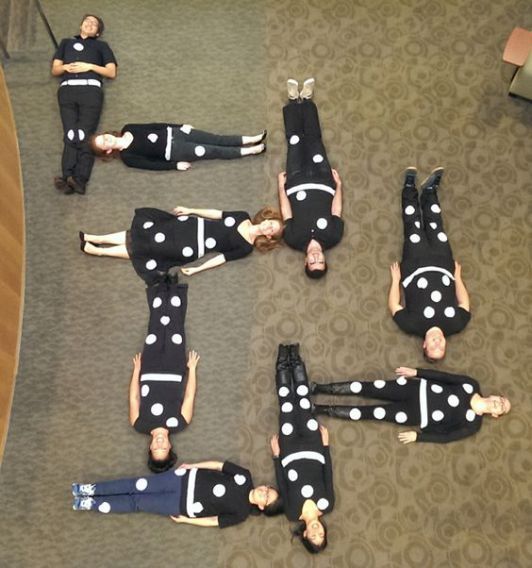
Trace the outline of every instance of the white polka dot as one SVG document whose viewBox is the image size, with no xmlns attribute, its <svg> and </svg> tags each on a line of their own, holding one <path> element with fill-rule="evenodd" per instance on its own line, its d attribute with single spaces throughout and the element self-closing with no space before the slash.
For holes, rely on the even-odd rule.
<svg viewBox="0 0 532 568">
<path fill-rule="evenodd" d="M 142 397 L 146 397 L 149 393 L 150 391 L 150 387 L 146 384 L 141 387 L 141 395 Z"/>
<path fill-rule="evenodd" d="M 375 387 L 375 388 L 380 389 L 384 388 L 386 385 L 386 381 L 382 380 L 377 380 L 373 383 Z"/>
<path fill-rule="evenodd" d="M 307 410 L 305 409 L 309 409 L 311 405 L 309 399 L 305 398 L 302 398 L 299 403 L 301 408 Z"/>
<path fill-rule="evenodd" d="M 476 416 L 475 412 L 471 409 L 468 409 L 466 413 L 466 419 L 470 422 L 474 421 L 476 417 Z"/>
<path fill-rule="evenodd" d="M 166 426 L 169 427 L 177 427 L 179 423 L 177 418 L 175 417 L 171 417 L 166 420 Z"/>
<path fill-rule="evenodd" d="M 411 205 L 409 205 L 404 209 L 404 213 L 407 215 L 411 215 L 415 213 L 415 207 Z"/>
<path fill-rule="evenodd" d="M 192 512 L 196 514 L 199 513 L 201 513 L 203 510 L 203 505 L 199 502 L 195 502 L 192 506 Z"/>
<path fill-rule="evenodd" d="M 293 410 L 293 406 L 292 403 L 288 402 L 284 402 L 281 407 L 281 411 L 284 413 L 288 413 L 292 411 Z"/>
<path fill-rule="evenodd" d="M 172 297 L 170 301 L 172 306 L 177 307 L 181 306 L 181 299 L 178 297 L 180 296 L 172 296 Z"/>
<path fill-rule="evenodd" d="M 435 230 L 437 227 L 437 223 L 435 222 L 430 222 L 429 224 L 432 229 Z"/>
<path fill-rule="evenodd" d="M 171 340 L 173 343 L 178 345 L 182 344 L 183 339 L 181 335 L 177 333 L 172 335 Z"/>
<path fill-rule="evenodd" d="M 422 277 L 417 280 L 417 284 L 416 282 L 418 288 L 423 289 L 427 288 L 428 284 L 428 282 L 426 278 Z"/>
<path fill-rule="evenodd" d="M 444 315 L 449 318 L 451 318 L 455 316 L 455 311 L 454 307 L 446 307 L 444 311 Z"/>
<path fill-rule="evenodd" d="M 138 491 L 143 491 L 147 488 L 148 484 L 148 483 L 147 479 L 143 478 L 139 478 L 136 482 L 135 486 Z"/>
<path fill-rule="evenodd" d="M 446 275 L 443 275 L 442 278 L 442 282 L 445 286 L 449 286 L 451 282 L 450 278 Z"/>
<path fill-rule="evenodd" d="M 106 514 L 110 512 L 111 511 L 111 507 L 110 503 L 106 502 L 104 502 L 99 505 L 98 510 L 102 513 Z"/>
<path fill-rule="evenodd" d="M 314 494 L 314 490 L 312 486 L 310 485 L 304 485 L 301 489 L 301 493 L 303 497 L 308 498 L 309 498 Z"/>
<path fill-rule="evenodd" d="M 146 262 L 146 268 L 149 270 L 153 270 L 157 267 L 157 263 L 154 259 L 150 259 L 150 260 Z"/>
<path fill-rule="evenodd" d="M 75 135 L 74 130 L 70 129 L 67 133 L 67 135 L 68 139 L 72 141 L 73 140 Z"/>
<path fill-rule="evenodd" d="M 317 227 L 322 230 L 324 230 L 328 225 L 328 221 L 324 218 L 319 218 L 316 223 Z"/>
<path fill-rule="evenodd" d="M 227 227 L 231 227 L 235 225 L 236 221 L 234 217 L 230 216 L 229 216 L 224 219 L 224 225 Z"/>
<path fill-rule="evenodd" d="M 205 242 L 205 246 L 209 249 L 213 249 L 216 245 L 217 244 L 215 239 L 211 237 L 208 237 Z"/>
<path fill-rule="evenodd" d="M 473 393 L 474 389 L 472 385 L 467 383 L 464 383 L 462 386 L 466 393 L 471 394 Z"/>
<path fill-rule="evenodd" d="M 321 163 L 324 161 L 324 157 L 320 154 L 317 154 L 313 156 L 313 162 L 317 164 L 320 163 Z"/>
<path fill-rule="evenodd" d="M 407 384 L 407 379 L 403 376 L 401 376 L 396 379 L 397 384 L 398 384 L 401 386 L 403 386 Z"/>
<path fill-rule="evenodd" d="M 205 147 L 199 145 L 195 147 L 194 152 L 197 155 L 195 156 L 201 157 L 205 155 L 206 151 Z"/>
<path fill-rule="evenodd" d="M 460 401 L 459 400 L 458 396 L 457 396 L 453 394 L 449 396 L 447 400 L 448 404 L 452 407 L 456 407 L 458 406 Z"/>
<path fill-rule="evenodd" d="M 297 394 L 300 396 L 305 396 L 308 394 L 309 390 L 307 386 L 305 385 L 299 385 L 296 390 Z"/>
<path fill-rule="evenodd" d="M 246 476 L 241 474 L 235 474 L 234 476 L 234 480 L 236 484 L 240 486 L 246 483 Z"/>
<path fill-rule="evenodd" d="M 294 428 L 293 427 L 290 423 L 284 423 L 281 428 L 281 430 L 283 434 L 288 436 L 289 435 L 292 433 Z"/>
<path fill-rule="evenodd" d="M 290 481 L 294 482 L 295 481 L 298 479 L 298 474 L 296 470 L 292 469 L 290 469 L 287 474 Z"/>
<path fill-rule="evenodd" d="M 150 142 L 155 143 L 158 139 L 158 135 L 154 133 L 150 133 L 147 137 Z"/>
<path fill-rule="evenodd" d="M 440 213 L 441 211 L 441 210 L 439 206 L 440 205 L 434 204 L 431 207 L 431 211 L 435 213 Z"/>
<path fill-rule="evenodd" d="M 289 143 L 292 145 L 296 145 L 300 140 L 299 136 L 295 135 L 292 135 L 289 140 Z"/>
<path fill-rule="evenodd" d="M 442 298 L 442 293 L 436 290 L 432 292 L 431 293 L 431 300 L 436 303 L 438 303 Z"/>
<path fill-rule="evenodd" d="M 386 413 L 385 409 L 381 407 L 379 407 L 374 409 L 373 414 L 376 419 L 382 419 L 385 417 Z"/>
<path fill-rule="evenodd" d="M 301 190 L 296 193 L 296 200 L 301 201 L 305 200 L 307 194 L 305 191 Z"/>
<path fill-rule="evenodd" d="M 429 319 L 433 317 L 435 313 L 435 309 L 430 306 L 426 306 L 423 312 L 423 313 L 426 318 Z"/>
<path fill-rule="evenodd" d="M 152 405 L 151 409 L 151 413 L 155 416 L 160 416 L 163 412 L 163 405 L 159 403 L 156 403 Z"/>
<path fill-rule="evenodd" d="M 144 230 L 145 229 L 148 229 L 152 227 L 154 224 L 154 223 L 150 221 L 146 221 L 143 225 Z"/>
<path fill-rule="evenodd" d="M 439 232 L 437 236 L 440 241 L 443 242 L 447 242 L 448 238 L 446 234 L 443 232 Z"/>
<path fill-rule="evenodd" d="M 165 237 L 164 233 L 159 232 L 155 234 L 154 239 L 157 243 L 161 243 L 165 241 L 166 237 Z"/>
<path fill-rule="evenodd" d="M 290 392 L 288 388 L 285 386 L 283 386 L 279 388 L 278 393 L 280 397 L 286 397 L 289 393 Z"/>
<path fill-rule="evenodd" d="M 355 393 L 359 393 L 360 392 L 362 388 L 362 384 L 358 381 L 353 381 L 352 383 L 351 381 L 350 388 L 351 392 Z"/>
<path fill-rule="evenodd" d="M 78 130 L 78 137 L 80 141 L 83 141 L 85 138 L 85 132 L 83 130 L 79 129 Z"/>
<path fill-rule="evenodd" d="M 160 319 L 160 323 L 164 326 L 168 325 L 170 322 L 170 318 L 167 316 L 162 316 Z"/>
<path fill-rule="evenodd" d="M 150 345 L 156 342 L 157 338 L 158 337 L 154 334 L 150 334 L 146 337 L 145 342 L 146 344 Z"/>
<path fill-rule="evenodd" d="M 359 420 L 361 417 L 361 411 L 357 408 L 352 408 L 349 413 L 349 416 L 351 420 Z"/>
<path fill-rule="evenodd" d="M 434 384 L 432 385 L 431 386 L 431 391 L 437 394 L 439 394 L 443 392 L 443 388 L 440 385 Z"/>
<path fill-rule="evenodd" d="M 434 410 L 436 411 L 432 412 L 432 419 L 437 422 L 441 421 L 444 417 L 444 413 L 440 410 Z"/>
<path fill-rule="evenodd" d="M 193 249 L 191 247 L 187 246 L 182 249 L 182 255 L 185 257 L 191 257 L 194 253 Z"/>
<path fill-rule="evenodd" d="M 319 510 L 323 511 L 327 509 L 329 505 L 329 501 L 327 499 L 323 498 L 322 498 L 318 500 L 316 504 Z"/>
<path fill-rule="evenodd" d="M 407 416 L 405 412 L 397 412 L 395 416 L 395 421 L 402 424 L 402 423 L 406 422 L 407 418 Z"/>
<path fill-rule="evenodd" d="M 415 227 L 419 229 L 421 227 L 421 223 L 419 221 L 415 221 L 414 226 L 415 224 Z"/>
<path fill-rule="evenodd" d="M 187 221 L 189 218 L 189 216 L 187 215 L 181 215 L 177 217 L 177 219 L 178 221 L 183 222 Z"/>
<path fill-rule="evenodd" d="M 84 49 L 84 45 L 78 42 L 74 44 L 73 47 L 76 51 L 83 51 Z"/>
<path fill-rule="evenodd" d="M 162 304 L 162 299 L 159 297 L 155 297 L 152 303 L 153 308 L 157 308 L 161 306 Z"/>
<path fill-rule="evenodd" d="M 187 470 L 186 468 L 177 468 L 174 472 L 176 476 L 183 476 L 186 474 Z"/>
<path fill-rule="evenodd" d="M 312 431 L 316 431 L 317 430 L 319 426 L 318 422 L 314 419 L 310 419 L 307 423 L 307 428 Z"/>
<path fill-rule="evenodd" d="M 218 484 L 214 486 L 212 491 L 215 496 L 217 497 L 221 497 L 226 493 L 226 489 L 224 485 L 222 484 Z"/>
<path fill-rule="evenodd" d="M 416 244 L 420 242 L 421 238 L 418 234 L 414 234 L 410 235 L 409 239 L 412 243 Z"/>
</svg>

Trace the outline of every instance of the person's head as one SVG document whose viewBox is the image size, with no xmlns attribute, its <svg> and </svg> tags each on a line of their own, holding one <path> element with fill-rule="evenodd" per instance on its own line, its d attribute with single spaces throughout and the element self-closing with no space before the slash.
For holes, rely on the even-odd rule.
<svg viewBox="0 0 532 568">
<path fill-rule="evenodd" d="M 252 224 L 260 227 L 260 233 L 256 238 L 253 245 L 261 252 L 266 252 L 272 250 L 280 245 L 284 227 L 281 215 L 276 209 L 269 207 L 264 207 L 252 218 Z"/>
<path fill-rule="evenodd" d="M 120 156 L 120 149 L 118 143 L 121 133 L 117 131 L 106 131 L 101 133 L 92 135 L 89 139 L 89 146 L 92 152 L 97 156 L 104 159 L 112 159 Z"/>
<path fill-rule="evenodd" d="M 152 439 L 149 446 L 148 457 L 148 466 L 151 471 L 155 473 L 160 473 L 168 470 L 177 462 L 177 456 L 172 450 L 172 445 L 169 439 L 168 432 L 165 428 L 157 428 L 151 432 Z"/>
<path fill-rule="evenodd" d="M 104 24 L 103 20 L 99 17 L 92 14 L 85 14 L 82 19 L 80 25 L 80 32 L 83 37 L 99 37 L 103 33 L 104 29 Z"/>
<path fill-rule="evenodd" d="M 323 551 L 327 546 L 327 529 L 325 523 L 318 519 L 314 519 L 306 523 L 303 521 L 292 532 L 293 537 L 298 537 L 305 548 L 311 553 L 316 554 Z"/>
<path fill-rule="evenodd" d="M 511 409 L 511 404 L 509 400 L 505 397 L 500 395 L 490 395 L 484 399 L 486 405 L 486 409 L 485 413 L 489 413 L 493 418 L 497 418 L 501 416 L 509 413 Z"/>
<path fill-rule="evenodd" d="M 322 278 L 327 272 L 328 268 L 322 246 L 316 241 L 312 240 L 308 245 L 305 258 L 305 272 L 308 277 L 314 279 Z"/>
<path fill-rule="evenodd" d="M 438 327 L 433 327 L 426 332 L 423 344 L 424 359 L 431 363 L 438 361 L 444 358 L 446 349 L 446 339 L 442 330 Z"/>
<path fill-rule="evenodd" d="M 271 513 L 266 513 L 269 508 L 274 506 L 276 502 L 280 499 L 278 491 L 273 487 L 266 485 L 258 485 L 250 491 L 249 498 L 250 503 L 255 506 L 261 511 L 271 516 Z"/>
</svg>

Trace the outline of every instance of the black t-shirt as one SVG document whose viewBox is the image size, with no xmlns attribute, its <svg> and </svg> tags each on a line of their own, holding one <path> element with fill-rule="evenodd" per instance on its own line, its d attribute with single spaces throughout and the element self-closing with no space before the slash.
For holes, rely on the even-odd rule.
<svg viewBox="0 0 532 568">
<path fill-rule="evenodd" d="M 177 162 L 171 160 L 172 133 L 172 129 L 180 127 L 182 125 L 162 123 L 150 123 L 148 124 L 126 124 L 122 129 L 121 133 L 130 132 L 133 136 L 133 140 L 129 146 L 120 152 L 120 156 L 124 164 L 130 167 L 154 170 L 177 170 Z"/>
<path fill-rule="evenodd" d="M 55 53 L 53 59 L 61 60 L 66 64 L 80 61 L 105 67 L 108 63 L 113 63 L 117 65 L 116 59 L 111 49 L 107 43 L 92 37 L 84 39 L 79 35 L 72 38 L 63 39 Z M 102 81 L 102 76 L 92 70 L 84 73 L 70 73 L 66 72 L 60 77 L 60 81 L 72 79 L 94 79 Z"/>
</svg>

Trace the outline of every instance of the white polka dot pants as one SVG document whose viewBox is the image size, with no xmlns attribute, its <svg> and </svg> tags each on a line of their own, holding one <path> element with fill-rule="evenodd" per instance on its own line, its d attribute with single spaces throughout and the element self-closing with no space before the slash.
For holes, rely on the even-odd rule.
<svg viewBox="0 0 532 568">
<path fill-rule="evenodd" d="M 177 128 L 173 128 L 173 136 L 171 154 L 171 161 L 187 161 L 189 162 L 201 160 L 216 159 L 234 159 L 242 157 L 240 150 L 242 143 L 242 136 L 227 136 L 214 134 L 200 130 L 192 129 L 189 134 Z"/>
</svg>

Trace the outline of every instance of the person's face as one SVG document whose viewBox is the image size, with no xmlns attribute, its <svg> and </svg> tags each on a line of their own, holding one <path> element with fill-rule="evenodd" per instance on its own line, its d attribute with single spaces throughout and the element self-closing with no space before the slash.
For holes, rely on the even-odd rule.
<svg viewBox="0 0 532 568">
<path fill-rule="evenodd" d="M 303 536 L 313 544 L 316 546 L 320 546 L 323 542 L 325 537 L 325 530 L 322 524 L 319 520 L 314 520 L 307 524 Z"/>
<path fill-rule="evenodd" d="M 325 256 L 322 250 L 313 249 L 307 252 L 305 259 L 305 264 L 310 271 L 317 270 L 324 270 L 326 265 L 325 260 Z"/>
<path fill-rule="evenodd" d="M 269 239 L 280 234 L 282 229 L 282 226 L 279 220 L 268 219 L 260 222 L 260 228 L 263 235 Z"/>
<path fill-rule="evenodd" d="M 278 492 L 274 488 L 265 485 L 261 485 L 256 487 L 253 491 L 255 503 L 260 510 L 263 510 L 269 505 L 277 500 L 279 496 Z"/>
<path fill-rule="evenodd" d="M 110 154 L 115 147 L 117 142 L 117 138 L 111 134 L 101 134 L 96 136 L 94 140 L 95 144 L 99 149 L 104 151 Z"/>
<path fill-rule="evenodd" d="M 151 454 L 153 459 L 157 461 L 161 461 L 166 459 L 172 446 L 168 437 L 162 433 L 158 433 L 153 436 L 150 444 L 150 448 Z"/>
<path fill-rule="evenodd" d="M 511 405 L 508 399 L 502 396 L 494 395 L 488 397 L 488 406 L 489 412 L 493 418 L 497 418 L 502 415 L 506 414 L 511 410 Z"/>
<path fill-rule="evenodd" d="M 81 35 L 85 37 L 95 37 L 99 35 L 99 23 L 97 19 L 93 16 L 87 16 L 82 22 L 80 28 Z"/>
<path fill-rule="evenodd" d="M 428 357 L 435 360 L 441 360 L 445 356 L 446 346 L 446 341 L 445 337 L 440 329 L 434 329 L 427 332 L 423 345 L 423 349 Z"/>
</svg>

